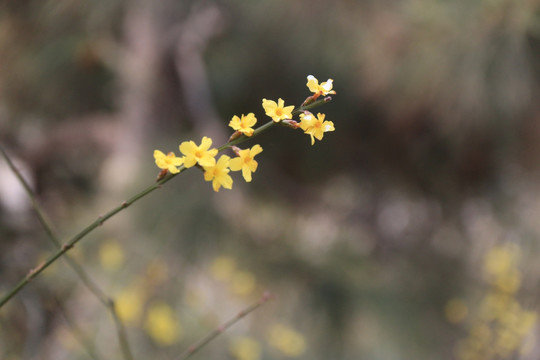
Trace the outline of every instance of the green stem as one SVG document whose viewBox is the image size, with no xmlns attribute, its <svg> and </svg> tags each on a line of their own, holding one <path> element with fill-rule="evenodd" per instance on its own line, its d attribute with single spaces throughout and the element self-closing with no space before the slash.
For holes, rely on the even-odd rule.
<svg viewBox="0 0 540 360">
<path fill-rule="evenodd" d="M 55 301 L 60 313 L 63 317 L 68 326 L 71 330 L 71 332 L 76 340 L 80 343 L 87 353 L 92 359 L 97 360 L 102 359 L 102 357 L 98 356 L 97 352 L 94 348 L 92 343 L 87 339 L 79 327 L 73 322 L 71 320 L 59 299 L 55 298 Z"/>
<path fill-rule="evenodd" d="M 27 275 L 0 299 L 0 308 L 4 305 L 14 296 L 26 286 L 29 282 L 63 255 L 79 241 L 110 218 L 126 208 L 138 200 L 159 188 L 164 184 L 186 169 L 183 165 L 179 169 L 179 173 L 175 174 L 168 174 L 163 178 L 113 209 L 104 215 L 99 217 L 93 222 L 68 241 L 54 254 L 43 263 L 37 267 L 29 271 Z M 251 137 L 243 135 L 236 139 L 229 142 L 218 148 L 220 152 L 234 145 L 241 143 L 258 135 L 276 124 L 272 121 L 263 125 L 256 129 Z M 304 106 L 301 106 L 293 111 L 293 115 L 297 115 L 302 112 L 330 101 L 332 97 L 326 97 Z"/>
<path fill-rule="evenodd" d="M 271 294 L 266 291 L 259 301 L 251 305 L 237 314 L 236 316 L 218 327 L 200 340 L 189 347 L 186 351 L 179 356 L 178 360 L 184 360 L 190 357 L 200 350 L 215 338 L 221 334 L 226 330 L 244 317 L 254 311 L 258 308 L 263 305 L 272 298 Z"/>
<path fill-rule="evenodd" d="M 119 318 L 114 306 L 113 300 L 106 295 L 103 291 L 90 277 L 81 265 L 79 264 L 67 254 L 63 257 L 68 264 L 78 276 L 87 288 L 110 312 L 116 326 L 120 346 L 125 360 L 132 360 L 133 357 L 131 353 L 124 326 Z M 0 151 L 8 165 L 23 187 L 27 195 L 30 199 L 34 210 L 38 218 L 48 237 L 55 246 L 60 249 L 61 245 L 59 240 L 46 217 L 44 212 L 38 202 L 34 193 L 25 179 L 5 151 L 0 145 Z M 75 326 L 68 317 L 67 312 L 62 309 L 61 303 L 57 301 L 66 320 L 73 328 Z M 87 350 L 91 355 L 93 352 L 89 347 Z M 81 342 L 86 346 L 88 342 Z"/>
</svg>

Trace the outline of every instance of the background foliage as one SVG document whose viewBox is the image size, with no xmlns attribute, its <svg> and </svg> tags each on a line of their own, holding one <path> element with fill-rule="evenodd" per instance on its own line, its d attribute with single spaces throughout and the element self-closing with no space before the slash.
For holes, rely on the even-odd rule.
<svg viewBox="0 0 540 360">
<path fill-rule="evenodd" d="M 462 356 L 458 345 L 473 334 L 476 304 L 494 289 L 482 262 L 494 245 L 511 243 L 519 248 L 519 288 L 510 294 L 526 311 L 536 312 L 540 223 L 538 88 L 540 65 L 538 3 L 531 1 L 306 1 L 183 1 L 103 0 L 5 1 L 0 4 L 0 139 L 24 171 L 61 236 L 67 238 L 103 212 L 153 181 L 157 172 L 151 155 L 153 149 L 175 150 L 179 142 L 207 134 L 222 144 L 230 133 L 226 126 L 232 115 L 253 112 L 262 120 L 261 98 L 281 98 L 298 105 L 308 94 L 305 77 L 311 73 L 321 80 L 333 78 L 337 95 L 323 110 L 337 129 L 311 148 L 308 136 L 279 128 L 260 136 L 263 148 L 254 182 L 215 194 L 196 172 L 182 175 L 113 220 L 74 249 L 75 255 L 104 290 L 119 301 L 136 358 L 155 356 L 173 358 L 194 341 L 268 290 L 277 297 L 198 355 L 214 359 L 451 359 Z M 26 288 L 9 306 L 0 312 L 0 357 L 4 359 L 88 359 L 80 338 L 86 338 L 101 358 L 118 358 L 119 351 L 110 317 L 61 261 Z M 26 199 L 4 163 L 0 162 L 0 291 L 7 290 L 52 251 Z M 517 346 L 508 354 L 473 354 L 468 358 L 538 358 L 539 344 L 533 342 L 523 354 Z M 485 342 L 501 343 L 496 324 Z"/>
</svg>

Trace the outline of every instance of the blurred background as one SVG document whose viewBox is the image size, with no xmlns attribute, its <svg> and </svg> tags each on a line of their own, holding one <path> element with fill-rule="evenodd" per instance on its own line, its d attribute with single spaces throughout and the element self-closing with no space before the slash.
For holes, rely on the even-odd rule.
<svg viewBox="0 0 540 360">
<path fill-rule="evenodd" d="M 30 182 L 60 238 L 68 239 L 97 217 L 154 182 L 158 170 L 151 155 L 154 149 L 177 152 L 179 142 L 211 135 L 216 145 L 224 143 L 232 131 L 226 127 L 232 116 L 254 112 L 260 123 L 266 122 L 260 99 L 282 99 L 297 106 L 310 94 L 305 84 L 310 73 L 323 82 L 332 77 L 337 95 L 320 109 L 337 129 L 312 147 L 308 136 L 285 128 L 273 128 L 255 140 L 264 148 L 254 180 L 246 185 L 237 173 L 233 189 L 214 192 L 198 171 L 187 171 L 87 236 L 70 253 L 107 295 L 115 299 L 135 358 L 175 359 L 189 345 L 270 291 L 275 297 L 193 357 L 203 359 L 540 359 L 536 314 L 539 309 L 540 171 L 540 4 L 528 0 L 442 1 L 277 0 L 239 1 L 51 0 L 3 1 L 0 5 L 0 142 Z M 113 318 L 63 261 L 57 261 L 0 310 L 0 359 L 122 359 Z M 31 204 L 4 161 L 0 159 L 0 290 L 3 294 L 54 251 L 32 209 Z"/>
</svg>

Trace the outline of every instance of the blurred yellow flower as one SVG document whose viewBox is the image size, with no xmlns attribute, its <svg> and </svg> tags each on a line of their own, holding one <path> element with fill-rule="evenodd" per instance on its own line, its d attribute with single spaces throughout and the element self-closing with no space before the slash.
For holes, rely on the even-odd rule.
<svg viewBox="0 0 540 360">
<path fill-rule="evenodd" d="M 242 170 L 242 174 L 246 182 L 250 182 L 252 179 L 252 172 L 255 172 L 258 166 L 258 164 L 254 157 L 263 151 L 262 147 L 257 144 L 250 149 L 240 150 L 238 153 L 239 156 L 232 159 L 229 164 L 231 171 L 237 171 Z"/>
<path fill-rule="evenodd" d="M 170 306 L 162 302 L 152 303 L 147 312 L 144 327 L 148 335 L 159 345 L 166 346 L 176 343 L 181 338 L 181 328 L 179 322 L 175 319 L 174 314 Z"/>
<path fill-rule="evenodd" d="M 229 350 L 230 354 L 237 360 L 259 360 L 260 358 L 261 348 L 258 342 L 252 338 L 244 337 L 241 337 L 234 339 L 230 345 Z"/>
<path fill-rule="evenodd" d="M 123 290 L 116 295 L 115 300 L 115 308 L 117 313 L 121 320 L 127 323 L 135 323 L 139 321 L 141 317 L 144 300 L 144 295 L 136 288 L 132 287 Z"/>
<path fill-rule="evenodd" d="M 498 359 L 513 358 L 517 352 L 524 353 L 533 345 L 527 340 L 531 338 L 531 333 L 537 321 L 537 312 L 524 310 L 516 298 L 516 294 L 521 285 L 521 274 L 518 269 L 519 248 L 512 244 L 494 246 L 485 256 L 484 267 L 485 274 L 489 276 L 491 285 L 488 292 L 480 303 L 479 311 L 469 332 L 469 337 L 459 343 L 457 354 L 458 360 L 479 359 Z"/>
<path fill-rule="evenodd" d="M 447 302 L 445 309 L 445 315 L 447 319 L 450 323 L 460 323 L 464 321 L 467 316 L 468 310 L 467 306 L 463 300 L 459 299 L 452 299 Z"/>
<path fill-rule="evenodd" d="M 495 246 L 486 254 L 484 262 L 484 271 L 486 275 L 496 277 L 508 273 L 512 268 L 516 267 L 517 263 L 519 259 L 519 248 L 512 244 L 503 245 Z"/>
<path fill-rule="evenodd" d="M 253 126 L 256 124 L 257 120 L 253 113 L 249 113 L 248 115 L 242 115 L 240 119 L 237 115 L 234 115 L 230 122 L 229 121 L 229 126 L 235 130 L 248 136 L 252 136 L 254 131 Z"/>
<path fill-rule="evenodd" d="M 285 119 L 292 119 L 292 112 L 295 106 L 284 106 L 284 99 L 279 98 L 277 104 L 275 101 L 264 99 L 262 101 L 262 105 L 264 109 L 267 116 L 271 117 L 274 122 L 278 122 Z"/>
<path fill-rule="evenodd" d="M 193 166 L 198 163 L 200 165 L 204 167 L 207 166 L 215 166 L 216 161 L 215 157 L 219 151 L 215 148 L 211 149 L 210 148 L 212 144 L 212 140 L 204 135 L 201 142 L 201 145 L 197 146 L 194 141 L 186 141 L 181 143 L 179 147 L 180 152 L 185 155 L 184 164 L 185 168 L 189 168 Z"/>
<path fill-rule="evenodd" d="M 218 280 L 225 281 L 230 280 L 236 268 L 236 263 L 234 259 L 228 256 L 219 256 L 214 259 L 211 265 L 210 270 L 212 276 Z"/>
<path fill-rule="evenodd" d="M 527 335 L 533 328 L 536 324 L 538 316 L 536 312 L 532 311 L 523 311 L 519 322 L 514 329 L 517 333 L 523 336 Z"/>
<path fill-rule="evenodd" d="M 235 271 L 232 276 L 231 283 L 231 292 L 237 295 L 244 296 L 251 294 L 255 290 L 256 281 L 255 277 L 252 273 L 244 271 Z"/>
<path fill-rule="evenodd" d="M 477 344 L 481 347 L 483 344 L 488 343 L 491 341 L 492 333 L 491 329 L 487 324 L 483 323 L 478 323 L 474 325 L 473 325 L 470 330 L 470 340 Z"/>
<path fill-rule="evenodd" d="M 204 174 L 205 181 L 212 181 L 213 191 L 218 192 L 221 186 L 227 189 L 231 189 L 233 182 L 231 176 L 227 174 L 230 172 L 229 165 L 230 157 L 226 155 L 222 155 L 214 166 L 204 166 L 205 173 Z"/>
<path fill-rule="evenodd" d="M 154 150 L 154 157 L 156 165 L 161 169 L 167 169 L 170 173 L 174 174 L 179 172 L 176 166 L 180 166 L 183 164 L 184 158 L 176 157 L 174 153 L 170 152 L 166 155 L 159 150 Z"/>
<path fill-rule="evenodd" d="M 318 80 L 312 75 L 308 75 L 307 78 L 308 82 L 306 84 L 310 91 L 316 94 L 317 95 L 321 95 L 336 94 L 336 93 L 333 89 L 332 91 L 333 85 L 333 79 L 329 79 L 325 82 L 319 84 Z"/>
<path fill-rule="evenodd" d="M 115 271 L 120 269 L 124 263 L 125 254 L 123 249 L 118 242 L 113 240 L 109 240 L 101 244 L 99 248 L 99 258 L 101 266 L 106 270 L 111 271 Z"/>
<path fill-rule="evenodd" d="M 509 305 L 514 300 L 506 294 L 494 293 L 488 293 L 480 303 L 479 315 L 482 320 L 489 321 L 499 317 L 500 315 L 505 313 Z"/>
<path fill-rule="evenodd" d="M 521 284 L 521 275 L 516 269 L 511 269 L 505 273 L 498 275 L 494 280 L 494 284 L 500 291 L 508 293 L 515 293 L 519 288 Z"/>
<path fill-rule="evenodd" d="M 280 351 L 285 355 L 291 357 L 296 357 L 301 355 L 305 352 L 306 348 L 305 340 L 303 335 L 288 327 L 282 324 L 275 324 L 270 327 L 268 334 L 268 340 L 269 344 Z"/>
</svg>

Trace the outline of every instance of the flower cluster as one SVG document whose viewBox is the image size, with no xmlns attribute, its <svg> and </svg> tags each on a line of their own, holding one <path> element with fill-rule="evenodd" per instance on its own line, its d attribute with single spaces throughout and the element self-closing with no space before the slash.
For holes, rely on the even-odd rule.
<svg viewBox="0 0 540 360">
<path fill-rule="evenodd" d="M 257 144 L 249 149 L 241 149 L 233 145 L 253 137 L 270 126 L 278 123 L 294 129 L 300 128 L 306 134 L 310 136 L 312 146 L 316 140 L 322 140 L 324 133 L 335 130 L 333 122 L 325 120 L 325 114 L 318 113 L 316 117 L 306 109 L 318 104 L 312 105 L 318 97 L 337 93 L 333 89 L 333 80 L 329 79 L 320 84 L 314 76 L 308 75 L 307 87 L 314 94 L 306 99 L 302 105 L 297 110 L 293 105 L 285 106 L 285 101 L 280 98 L 276 101 L 263 99 L 262 106 L 266 115 L 272 119 L 270 123 L 254 129 L 257 119 L 253 112 L 240 116 L 234 115 L 229 123 L 230 127 L 235 130 L 228 143 L 218 149 L 212 147 L 212 140 L 204 135 L 199 146 L 193 141 L 182 142 L 179 146 L 179 150 L 182 156 L 176 156 L 172 151 L 166 154 L 159 150 L 154 150 L 154 157 L 156 165 L 161 169 L 158 180 L 162 179 L 167 173 L 176 174 L 185 169 L 196 166 L 204 170 L 204 180 L 212 182 L 213 189 L 217 192 L 222 187 L 228 189 L 232 188 L 233 180 L 229 173 L 233 171 L 241 171 L 246 182 L 252 181 L 252 174 L 256 171 L 258 164 L 254 158 L 264 150 Z M 227 148 L 231 148 L 236 156 L 232 158 L 226 155 L 222 155 L 216 160 L 217 153 Z M 293 120 L 294 115 L 299 115 L 300 122 Z M 331 100 L 328 96 L 325 101 Z"/>
<path fill-rule="evenodd" d="M 537 321 L 537 313 L 532 310 L 526 310 L 520 303 L 517 296 L 521 286 L 522 278 L 519 268 L 520 249 L 516 245 L 506 244 L 493 247 L 486 255 L 484 261 L 483 272 L 489 284 L 489 289 L 478 305 L 478 311 L 470 317 L 470 327 L 468 337 L 459 342 L 456 349 L 456 358 L 460 360 L 491 359 L 504 359 L 518 357 L 517 353 L 525 354 L 530 351 L 534 341 L 533 331 Z M 459 322 L 466 319 L 468 310 L 464 302 L 454 299 L 447 306 L 447 318 L 452 322 Z"/>
</svg>

